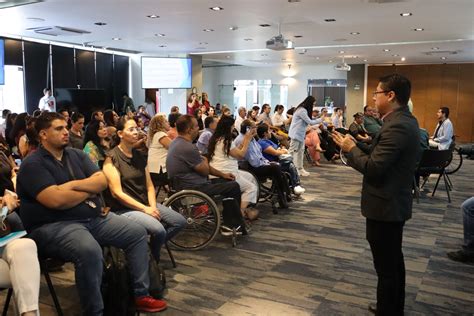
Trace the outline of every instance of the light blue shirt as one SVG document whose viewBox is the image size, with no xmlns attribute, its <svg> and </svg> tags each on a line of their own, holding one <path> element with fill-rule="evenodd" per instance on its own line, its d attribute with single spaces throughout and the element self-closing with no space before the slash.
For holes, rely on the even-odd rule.
<svg viewBox="0 0 474 316">
<path fill-rule="evenodd" d="M 214 131 L 208 128 L 206 128 L 201 134 L 196 144 L 199 151 L 204 155 L 206 155 L 208 150 L 209 141 L 212 136 L 214 132 Z"/>
<path fill-rule="evenodd" d="M 433 142 L 434 141 L 439 144 L 438 147 L 439 150 L 444 150 L 449 149 L 454 134 L 453 125 L 449 118 L 446 118 L 442 123 L 438 131 L 437 136 L 436 138 L 433 138 Z"/>
<path fill-rule="evenodd" d="M 258 143 L 255 139 L 252 139 L 250 143 L 246 154 L 244 158 L 252 167 L 257 168 L 265 165 L 269 165 L 271 163 L 263 156 L 260 145 Z M 233 143 L 236 147 L 240 147 L 240 146 L 243 142 L 244 134 L 240 133 L 234 141 Z"/>
<path fill-rule="evenodd" d="M 306 133 L 306 129 L 308 125 L 316 125 L 322 122 L 321 118 L 313 120 L 309 118 L 308 114 L 306 109 L 302 107 L 296 109 L 293 116 L 288 135 L 292 139 L 302 142 L 304 142 Z"/>
</svg>

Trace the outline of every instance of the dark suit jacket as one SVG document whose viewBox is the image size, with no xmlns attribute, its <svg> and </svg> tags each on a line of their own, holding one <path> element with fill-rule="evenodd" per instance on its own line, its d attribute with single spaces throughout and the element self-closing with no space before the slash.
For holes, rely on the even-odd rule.
<svg viewBox="0 0 474 316">
<path fill-rule="evenodd" d="M 364 175 L 363 182 L 361 204 L 362 215 L 373 220 L 398 222 L 405 221 L 411 218 L 412 208 L 412 188 L 416 163 L 420 154 L 420 140 L 418 123 L 416 119 L 409 111 L 407 106 L 398 109 L 391 113 L 384 119 L 384 123 L 380 131 L 375 138 L 368 154 L 355 146 L 347 155 L 348 163 Z"/>
</svg>

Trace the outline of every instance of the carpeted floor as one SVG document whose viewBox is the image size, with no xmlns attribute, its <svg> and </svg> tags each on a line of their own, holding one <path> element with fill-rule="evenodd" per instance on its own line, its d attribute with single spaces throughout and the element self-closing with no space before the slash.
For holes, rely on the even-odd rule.
<svg viewBox="0 0 474 316">
<path fill-rule="evenodd" d="M 261 217 L 253 226 L 250 236 L 239 239 L 237 247 L 232 249 L 230 240 L 220 236 L 206 249 L 193 252 L 173 251 L 179 267 L 173 269 L 166 253 L 162 255 L 169 286 L 166 296 L 169 306 L 164 315 L 368 315 L 367 304 L 375 300 L 376 279 L 369 247 L 365 239 L 365 220 L 360 214 L 361 176 L 355 171 L 340 164 L 325 163 L 319 168 L 309 168 L 311 176 L 303 179 L 303 185 L 307 190 L 303 198 L 291 203 L 289 210 L 282 210 L 275 216 L 266 205 L 261 207 Z M 403 244 L 407 270 L 406 315 L 474 315 L 474 266 L 453 262 L 446 257 L 446 251 L 457 250 L 462 242 L 462 220 L 460 205 L 463 201 L 474 194 L 473 176 L 474 172 L 474 161 L 464 161 L 463 168 L 451 177 L 454 187 L 452 194 L 452 203 L 448 204 L 443 184 L 433 197 L 424 195 L 414 206 L 413 218 L 406 223 Z M 79 315 L 78 299 L 74 283 L 73 266 L 67 265 L 63 272 L 51 274 L 62 305 L 66 315 Z M 42 315 L 55 315 L 47 288 L 42 281 L 40 307 Z M 436 180 L 431 178 L 425 188 L 431 190 Z M 1 305 L 5 296 L 5 290 L 1 298 Z M 9 315 L 13 315 L 12 307 Z"/>
</svg>

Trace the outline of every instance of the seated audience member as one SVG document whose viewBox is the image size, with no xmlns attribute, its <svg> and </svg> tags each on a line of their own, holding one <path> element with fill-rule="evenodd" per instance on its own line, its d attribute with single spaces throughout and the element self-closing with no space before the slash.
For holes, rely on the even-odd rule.
<svg viewBox="0 0 474 316">
<path fill-rule="evenodd" d="M 238 108 L 238 112 L 236 117 L 234 125 L 235 129 L 235 130 L 240 131 L 240 126 L 243 121 L 246 117 L 246 108 L 243 106 L 242 106 Z"/>
<path fill-rule="evenodd" d="M 220 116 L 221 115 L 221 111 L 222 107 L 220 103 L 216 103 L 215 108 L 215 112 L 216 116 Z"/>
<path fill-rule="evenodd" d="M 179 118 L 182 115 L 179 113 L 171 113 L 168 119 L 170 127 L 167 133 L 167 136 L 172 140 L 174 140 L 178 135 L 178 133 L 176 127 L 176 123 Z"/>
<path fill-rule="evenodd" d="M 15 145 L 15 143 L 14 139 L 11 138 L 11 133 L 13 129 L 13 127 L 18 116 L 18 114 L 16 113 L 11 113 L 7 115 L 6 122 L 5 135 L 5 139 L 7 143 L 11 150 Z"/>
<path fill-rule="evenodd" d="M 201 132 L 204 128 L 203 111 L 202 112 L 201 108 L 197 108 L 194 113 L 194 117 L 195 117 L 198 123 L 199 129 Z"/>
<path fill-rule="evenodd" d="M 82 150 L 84 147 L 84 124 L 85 120 L 84 115 L 78 112 L 74 112 L 71 117 L 71 126 L 69 130 L 69 146 L 76 149 Z"/>
<path fill-rule="evenodd" d="M 31 238 L 36 242 L 40 254 L 74 263 L 75 269 L 75 278 L 83 315 L 102 315 L 104 308 L 101 293 L 101 285 L 103 269 L 102 246 L 113 246 L 123 249 L 126 254 L 131 280 L 131 284 L 136 306 L 139 311 L 156 312 L 166 308 L 166 302 L 149 297 L 148 251 L 146 230 L 141 226 L 113 213 L 102 215 L 101 199 L 96 196 L 107 187 L 107 181 L 104 175 L 90 160 L 84 153 L 78 150 L 66 147 L 68 143 L 68 135 L 67 124 L 62 115 L 52 112 L 43 114 L 37 119 L 36 126 L 42 146 L 22 162 L 18 178 L 17 192 L 20 198 L 20 213 L 22 221 Z"/>
<path fill-rule="evenodd" d="M 204 112 L 207 112 L 211 106 L 211 105 L 208 98 L 208 94 L 206 92 L 202 92 L 201 98 L 202 104 L 202 105 L 206 107 L 206 111 Z"/>
<path fill-rule="evenodd" d="M 291 192 L 284 175 L 279 164 L 274 162 L 272 163 L 262 155 L 261 147 L 260 146 L 255 139 L 252 139 L 249 145 L 249 147 L 243 159 L 249 163 L 250 171 L 258 177 L 270 177 L 276 186 L 280 206 L 285 205 L 284 199 L 289 199 Z M 241 130 L 239 136 L 234 141 L 235 148 L 243 145 L 245 134 L 251 129 L 256 127 L 255 123 L 249 120 L 244 120 L 241 125 Z"/>
<path fill-rule="evenodd" d="M 238 160 L 244 158 L 251 140 L 255 134 L 255 128 L 245 135 L 241 147 L 236 147 L 233 143 L 233 136 L 232 132 L 234 128 L 234 119 L 230 117 L 223 117 L 218 122 L 214 133 L 210 139 L 209 143 L 208 152 L 209 165 L 213 168 L 225 173 L 230 173 L 235 177 L 235 181 L 239 184 L 242 195 L 240 207 L 243 216 L 251 220 L 258 218 L 258 210 L 248 208 L 249 204 L 257 204 L 258 183 L 252 181 L 252 175 L 245 171 L 238 169 Z"/>
<path fill-rule="evenodd" d="M 104 116 L 103 111 L 99 110 L 98 111 L 94 111 L 91 115 L 91 119 L 90 122 L 95 121 L 93 120 L 105 122 L 104 120 Z"/>
<path fill-rule="evenodd" d="M 12 151 L 14 146 L 18 147 L 20 139 L 26 132 L 27 123 L 29 116 L 27 113 L 20 113 L 16 118 L 14 123 L 13 128 L 10 133 L 10 137 L 13 142 Z"/>
<path fill-rule="evenodd" d="M 178 113 L 181 113 L 179 111 L 179 107 L 177 106 L 172 106 L 170 109 L 170 114 L 168 116 L 168 121 L 170 121 L 170 115 L 176 113 L 180 114 Z"/>
<path fill-rule="evenodd" d="M 291 117 L 289 118 L 283 113 L 284 111 L 284 106 L 280 104 L 279 104 L 275 106 L 274 114 L 271 119 L 272 125 L 277 128 L 284 131 L 287 131 L 287 126 L 289 126 L 291 122 Z"/>
<path fill-rule="evenodd" d="M 343 109 L 335 107 L 334 110 L 333 114 L 331 118 L 332 122 L 332 124 L 334 127 L 334 129 L 340 129 L 344 128 L 343 121 Z"/>
<path fill-rule="evenodd" d="M 260 146 L 264 157 L 271 162 L 278 162 L 280 165 L 282 170 L 290 174 L 291 184 L 293 191 L 297 196 L 305 192 L 305 190 L 300 184 L 300 179 L 297 170 L 287 149 L 283 148 L 279 148 L 270 138 L 270 132 L 268 127 L 266 124 L 262 124 L 257 127 L 257 132 L 259 139 L 258 143 Z"/>
<path fill-rule="evenodd" d="M 28 117 L 27 126 L 25 134 L 21 137 L 19 141 L 18 150 L 20 155 L 23 159 L 33 152 L 38 148 L 39 144 L 38 140 L 38 136 L 35 128 L 36 118 L 32 117 Z"/>
<path fill-rule="evenodd" d="M 209 116 L 213 117 L 217 117 L 216 114 L 215 108 L 213 106 L 209 106 L 208 110 L 207 108 L 206 116 L 209 117 Z"/>
<path fill-rule="evenodd" d="M 149 146 L 148 155 L 147 166 L 152 178 L 153 182 L 156 184 L 159 180 L 158 174 L 163 173 L 161 174 L 166 174 L 166 163 L 167 151 L 171 142 L 171 140 L 166 133 L 169 129 L 169 125 L 164 115 L 156 115 L 151 119 L 149 126 L 148 135 L 148 139 L 150 142 Z"/>
<path fill-rule="evenodd" d="M 247 119 L 248 119 L 256 123 L 257 121 L 257 114 L 258 112 L 254 109 L 252 109 L 248 111 L 247 115 Z"/>
<path fill-rule="evenodd" d="M 212 117 L 207 117 L 205 121 L 205 129 L 200 135 L 197 142 L 197 147 L 201 153 L 201 154 L 205 155 L 207 154 L 207 150 L 210 138 L 211 138 L 216 128 L 218 120 L 216 118 Z"/>
<path fill-rule="evenodd" d="M 349 133 L 359 142 L 367 143 L 371 143 L 372 139 L 369 135 L 363 124 L 364 120 L 364 116 L 361 112 L 357 112 L 353 117 L 354 117 L 354 122 L 350 125 L 349 129 Z"/>
<path fill-rule="evenodd" d="M 463 219 L 464 241 L 461 249 L 457 251 L 449 252 L 446 255 L 452 260 L 465 263 L 474 263 L 474 220 L 473 222 L 474 214 L 474 196 L 463 202 L 461 206 Z"/>
<path fill-rule="evenodd" d="M 198 124 L 195 118 L 189 115 L 182 115 L 176 123 L 179 136 L 169 145 L 166 163 L 166 167 L 171 184 L 175 190 L 192 189 L 200 191 L 212 197 L 219 194 L 223 199 L 223 214 L 224 224 L 222 228 L 222 233 L 226 235 L 231 234 L 234 227 L 240 233 L 247 234 L 243 219 L 240 210 L 241 193 L 240 188 L 237 182 L 233 181 L 234 177 L 232 175 L 223 173 L 210 167 L 207 158 L 201 155 L 196 146 L 192 143 L 199 133 Z M 208 179 L 208 174 L 212 174 L 218 177 L 231 180 L 220 183 L 210 183 Z"/>
<path fill-rule="evenodd" d="M 257 115 L 258 115 L 258 114 L 260 111 L 260 107 L 257 105 L 255 105 L 252 107 L 253 111 L 254 109 Z"/>
<path fill-rule="evenodd" d="M 5 108 L 2 112 L 2 115 L 0 119 L 0 135 L 5 138 L 5 131 L 6 127 L 7 117 L 11 112 L 10 110 L 6 109 Z"/>
<path fill-rule="evenodd" d="M 64 116 L 64 119 L 65 117 L 67 124 L 68 122 L 68 126 L 70 123 L 70 115 L 68 110 L 63 108 L 64 109 L 61 109 L 57 112 Z"/>
<path fill-rule="evenodd" d="M 232 116 L 232 113 L 229 107 L 225 103 L 222 107 L 221 113 L 221 117 L 224 116 Z"/>
<path fill-rule="evenodd" d="M 116 127 L 115 127 L 120 117 L 119 116 L 116 112 L 110 109 L 105 111 L 104 112 L 104 119 L 109 138 L 115 137 L 114 136 L 116 132 Z"/>
<path fill-rule="evenodd" d="M 110 142 L 108 139 L 108 134 L 104 122 L 94 120 L 89 123 L 86 129 L 84 140 L 85 145 L 83 151 L 87 154 L 89 158 L 97 167 L 101 168 L 105 160 L 105 154 L 110 148 Z"/>
<path fill-rule="evenodd" d="M 432 137 L 430 138 L 429 143 L 430 147 L 435 148 L 441 150 L 448 150 L 453 140 L 454 132 L 452 123 L 449 118 L 449 107 L 442 107 L 437 111 L 438 124 Z"/>
<path fill-rule="evenodd" d="M 258 124 L 259 123 L 262 122 L 270 126 L 272 126 L 272 122 L 270 116 L 271 108 L 269 104 L 263 104 L 261 110 L 260 114 L 257 119 Z"/>
<path fill-rule="evenodd" d="M 127 118 L 121 118 L 117 125 L 117 136 L 120 140 L 119 144 L 109 151 L 103 169 L 105 176 L 106 176 L 110 191 L 114 199 L 110 204 L 112 211 L 133 221 L 144 227 L 151 236 L 150 244 L 151 251 L 156 261 L 159 262 L 161 246 L 168 240 L 177 234 L 186 224 L 186 219 L 180 214 L 156 202 L 156 194 L 147 165 L 146 156 L 134 149 L 134 145 L 138 140 L 138 128 L 135 121 Z"/>
<path fill-rule="evenodd" d="M 383 122 L 378 118 L 375 117 L 375 110 L 372 106 L 366 105 L 364 108 L 364 119 L 363 123 L 366 130 L 369 135 L 373 138 L 375 137 L 375 136 L 379 131 L 381 127 Z"/>
</svg>

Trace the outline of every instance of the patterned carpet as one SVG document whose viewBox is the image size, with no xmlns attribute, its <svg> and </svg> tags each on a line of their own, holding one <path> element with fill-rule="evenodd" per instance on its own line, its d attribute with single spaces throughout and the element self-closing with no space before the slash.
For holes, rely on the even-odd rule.
<svg viewBox="0 0 474 316">
<path fill-rule="evenodd" d="M 365 220 L 360 214 L 361 176 L 353 170 L 340 164 L 325 163 L 319 168 L 309 168 L 311 176 L 303 179 L 303 185 L 307 190 L 303 198 L 291 203 L 289 210 L 282 210 L 275 216 L 266 205 L 261 207 L 261 217 L 253 226 L 250 236 L 239 238 L 237 248 L 232 248 L 230 240 L 220 236 L 206 249 L 194 252 L 173 251 L 179 266 L 173 270 L 167 254 L 163 252 L 163 263 L 166 270 L 169 287 L 166 296 L 169 306 L 164 315 L 368 315 L 367 306 L 369 302 L 375 301 L 376 279 L 369 247 L 365 239 Z M 463 168 L 451 177 L 454 187 L 452 194 L 452 203 L 448 204 L 443 184 L 434 196 L 424 195 L 414 207 L 413 218 L 406 223 L 403 244 L 407 270 L 406 315 L 474 315 L 474 266 L 453 262 L 446 257 L 446 251 L 457 250 L 462 242 L 462 220 L 460 204 L 473 194 L 474 161 L 464 161 Z M 72 267 L 68 265 L 64 271 L 51 274 L 66 315 L 79 315 L 79 308 Z M 46 285 L 41 285 L 41 315 L 55 315 Z M 431 178 L 426 187 L 429 191 L 434 187 L 435 179 Z"/>
</svg>

